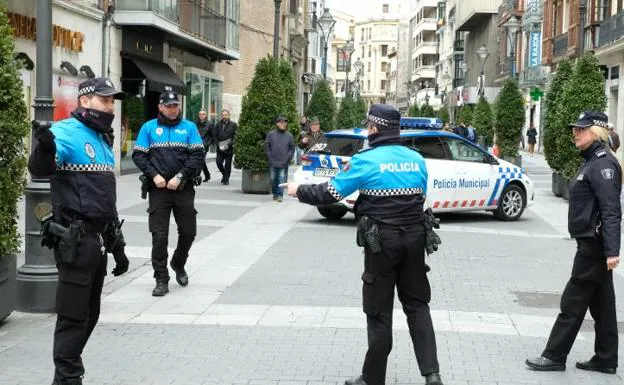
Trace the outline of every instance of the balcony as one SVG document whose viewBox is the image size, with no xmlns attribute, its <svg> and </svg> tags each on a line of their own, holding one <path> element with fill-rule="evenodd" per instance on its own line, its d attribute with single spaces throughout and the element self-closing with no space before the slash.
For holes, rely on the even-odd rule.
<svg viewBox="0 0 624 385">
<path fill-rule="evenodd" d="M 197 50 L 209 50 L 212 58 L 220 60 L 236 60 L 240 58 L 238 51 L 238 13 L 234 10 L 234 14 L 228 17 L 196 0 L 116 0 L 115 23 L 122 26 L 134 26 L 151 27 L 168 33 L 170 40 L 182 46 L 191 46 Z M 238 8 L 238 2 L 234 1 L 227 6 L 229 10 Z"/>
<path fill-rule="evenodd" d="M 422 55 L 436 55 L 437 53 L 437 42 L 432 42 L 424 41 L 417 45 L 414 49 L 412 55 L 412 57 L 416 57 Z"/>
<path fill-rule="evenodd" d="M 419 33 L 423 31 L 436 31 L 437 29 L 437 24 L 438 20 L 435 18 L 422 18 L 417 24 L 414 29 L 415 34 Z"/>
<path fill-rule="evenodd" d="M 498 9 L 500 4 L 500 0 L 461 0 L 456 3 L 456 27 L 458 31 L 470 31 L 482 23 L 487 21 L 490 16 L 498 13 Z"/>
<path fill-rule="evenodd" d="M 566 55 L 569 46 L 568 41 L 568 34 L 566 31 L 566 33 L 556 36 L 553 39 L 553 58 L 562 57 Z"/>
<path fill-rule="evenodd" d="M 501 23 L 505 21 L 512 15 L 522 15 L 522 10 L 520 7 L 520 0 L 503 0 L 503 2 L 498 8 L 498 22 Z"/>
<path fill-rule="evenodd" d="M 624 12 L 621 12 L 613 16 L 604 20 L 600 25 L 599 35 L 598 42 L 598 47 L 602 47 L 608 44 L 616 41 L 621 39 L 624 35 Z"/>
</svg>

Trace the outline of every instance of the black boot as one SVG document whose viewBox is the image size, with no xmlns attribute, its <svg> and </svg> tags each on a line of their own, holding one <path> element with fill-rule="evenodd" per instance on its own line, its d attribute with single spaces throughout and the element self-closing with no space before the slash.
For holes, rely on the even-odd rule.
<svg viewBox="0 0 624 385">
<path fill-rule="evenodd" d="M 439 374 L 438 373 L 434 373 L 426 376 L 426 385 L 443 385 L 443 383 Z"/>
<path fill-rule="evenodd" d="M 53 380 L 53 381 L 52 385 L 82 385 L 82 378 L 80 377 L 76 378 L 72 378 L 63 380 Z"/>
<path fill-rule="evenodd" d="M 525 362 L 526 365 L 532 369 L 538 371 L 565 371 L 566 367 L 565 363 L 557 362 L 542 356 L 536 358 L 528 359 Z"/>
<path fill-rule="evenodd" d="M 153 289 L 152 296 L 161 297 L 167 294 L 169 291 L 167 282 L 157 282 L 155 288 Z"/>
<path fill-rule="evenodd" d="M 359 377 L 353 378 L 345 381 L 344 385 L 367 385 L 367 383 L 363 380 L 361 376 Z"/>
<path fill-rule="evenodd" d="M 576 362 L 576 368 L 583 370 L 600 372 L 607 374 L 616 374 L 616 367 L 608 367 L 597 362 L 592 359 L 588 361 L 582 362 Z"/>
<path fill-rule="evenodd" d="M 184 268 L 178 268 L 171 265 L 171 266 L 174 271 L 176 275 L 176 280 L 179 285 L 183 287 L 187 286 L 189 282 L 187 273 Z"/>
</svg>

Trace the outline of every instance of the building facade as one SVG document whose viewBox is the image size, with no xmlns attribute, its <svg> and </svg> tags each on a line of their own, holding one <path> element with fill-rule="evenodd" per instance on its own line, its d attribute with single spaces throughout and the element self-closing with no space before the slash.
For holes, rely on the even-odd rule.
<svg viewBox="0 0 624 385">
<path fill-rule="evenodd" d="M 331 49 L 329 53 L 328 66 L 328 79 L 333 83 L 332 88 L 338 104 L 344 98 L 349 87 L 346 83 L 353 80 L 356 72 L 352 70 L 352 64 L 358 60 L 354 42 L 354 29 L 355 25 L 353 16 L 342 12 L 333 10 L 331 13 L 336 22 L 334 29 L 334 33 L 331 42 Z"/>
</svg>

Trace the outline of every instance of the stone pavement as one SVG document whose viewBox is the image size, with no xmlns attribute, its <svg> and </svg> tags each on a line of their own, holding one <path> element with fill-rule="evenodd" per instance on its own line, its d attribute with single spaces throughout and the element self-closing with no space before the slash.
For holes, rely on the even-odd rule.
<svg viewBox="0 0 624 385">
<path fill-rule="evenodd" d="M 361 287 L 362 251 L 354 245 L 355 227 L 351 214 L 338 223 L 321 219 L 316 210 L 290 199 L 278 204 L 265 195 L 245 195 L 240 192 L 240 172 L 235 171 L 230 187 L 219 185 L 216 168 L 211 166 L 214 180 L 198 188 L 196 205 L 198 210 L 198 236 L 189 259 L 190 286 L 181 289 L 172 281 L 170 294 L 162 298 L 151 297 L 153 278 L 149 260 L 151 240 L 147 229 L 146 202 L 140 199 L 137 175 L 121 176 L 119 183 L 119 206 L 132 265 L 131 272 L 117 279 L 108 275 L 104 292 L 101 320 L 84 352 L 85 384 L 127 385 L 132 384 L 339 384 L 360 371 L 366 344 L 365 318 L 361 310 Z M 622 384 L 622 377 L 583 372 L 574 368 L 574 361 L 591 357 L 594 336 L 589 316 L 569 358 L 569 369 L 563 373 L 537 373 L 524 369 L 524 358 L 540 354 L 558 310 L 558 301 L 570 271 L 574 247 L 566 232 L 567 204 L 550 193 L 550 172 L 541 155 L 524 156 L 523 163 L 536 185 L 536 203 L 515 223 L 496 222 L 490 213 L 442 215 L 442 248 L 429 259 L 433 297 L 431 305 L 437 336 L 441 371 L 446 384 Z M 54 315 L 14 313 L 0 327 L 0 385 L 49 384 L 52 372 L 51 349 Z M 387 384 L 422 384 L 401 309 L 396 301 L 394 347 L 388 366 Z M 615 282 L 617 295 L 624 293 L 624 281 L 619 270 Z M 169 249 L 175 247 L 176 229 L 172 220 Z M 618 318 L 624 320 L 624 302 L 618 297 Z"/>
</svg>

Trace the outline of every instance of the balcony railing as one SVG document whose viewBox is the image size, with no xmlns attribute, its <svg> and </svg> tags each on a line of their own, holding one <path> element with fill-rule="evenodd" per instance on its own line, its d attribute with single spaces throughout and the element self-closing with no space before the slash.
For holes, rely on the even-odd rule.
<svg viewBox="0 0 624 385">
<path fill-rule="evenodd" d="M 116 9 L 127 11 L 150 11 L 159 15 L 176 23 L 179 23 L 179 0 L 116 0 Z"/>
<path fill-rule="evenodd" d="M 66 2 L 79 4 L 86 7 L 89 7 L 101 9 L 103 8 L 103 1 L 93 0 L 63 0 Z"/>
<path fill-rule="evenodd" d="M 568 48 L 568 33 L 564 33 L 564 34 L 556 36 L 553 39 L 553 58 L 558 57 L 564 56 L 567 52 Z"/>
<path fill-rule="evenodd" d="M 221 47 L 226 47 L 226 18 L 219 13 L 199 3 L 180 1 L 180 29 L 188 33 L 199 37 L 205 40 L 213 43 Z"/>
<path fill-rule="evenodd" d="M 598 43 L 598 47 L 601 47 L 605 45 L 620 39 L 620 38 L 624 37 L 624 12 L 621 12 L 613 16 L 604 20 L 600 25 L 599 38 Z"/>
</svg>

